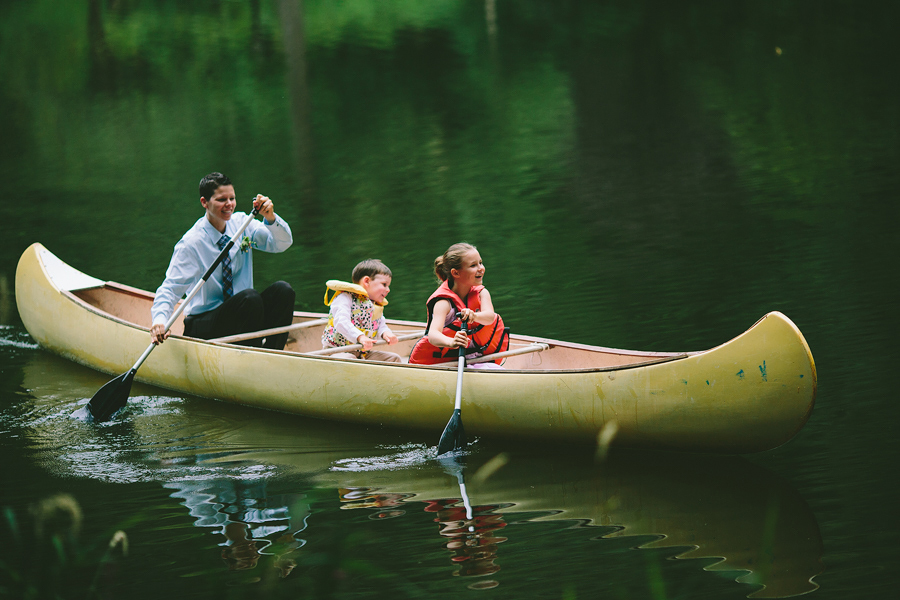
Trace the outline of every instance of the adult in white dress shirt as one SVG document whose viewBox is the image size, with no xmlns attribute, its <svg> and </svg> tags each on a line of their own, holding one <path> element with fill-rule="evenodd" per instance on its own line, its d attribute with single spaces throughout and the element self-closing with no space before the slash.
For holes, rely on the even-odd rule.
<svg viewBox="0 0 900 600">
<path fill-rule="evenodd" d="M 185 308 L 185 336 L 208 339 L 288 325 L 292 321 L 295 293 L 288 283 L 279 280 L 258 294 L 253 288 L 252 249 L 281 253 L 292 245 L 292 235 L 288 224 L 276 214 L 271 199 L 260 194 L 252 202 L 264 218 L 263 222 L 254 220 L 229 252 L 228 258 L 221 263 Z M 154 344 L 162 343 L 168 336 L 165 326 L 177 303 L 200 279 L 247 217 L 245 213 L 235 212 L 236 198 L 233 183 L 224 175 L 215 171 L 204 177 L 199 186 L 200 202 L 206 212 L 184 235 L 176 245 L 164 281 L 157 291 L 151 311 L 152 321 L 150 336 Z M 280 334 L 262 339 L 248 340 L 243 344 L 282 350 L 288 334 Z"/>
</svg>

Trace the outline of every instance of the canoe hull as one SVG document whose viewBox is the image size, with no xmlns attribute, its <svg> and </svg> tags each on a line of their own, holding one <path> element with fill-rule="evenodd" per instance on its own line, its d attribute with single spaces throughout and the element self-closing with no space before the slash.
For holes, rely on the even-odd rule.
<svg viewBox="0 0 900 600">
<path fill-rule="evenodd" d="M 662 362 L 617 368 L 558 371 L 469 370 L 464 377 L 462 412 L 467 432 L 476 436 L 508 436 L 594 442 L 604 426 L 615 421 L 615 443 L 622 445 L 736 453 L 766 450 L 787 442 L 804 425 L 812 409 L 816 390 L 815 366 L 809 348 L 796 326 L 785 315 L 775 312 L 766 315 L 744 334 L 716 348 Z M 152 353 L 138 372 L 138 380 L 178 392 L 312 417 L 441 431 L 452 411 L 456 381 L 455 371 L 445 368 L 346 360 L 248 348 L 174 336 Z M 16 298 L 21 318 L 30 335 L 46 349 L 87 366 L 114 375 L 128 370 L 148 345 L 147 328 L 110 315 L 78 299 L 58 282 L 88 277 L 62 262 L 37 243 L 23 253 L 16 272 Z"/>
</svg>

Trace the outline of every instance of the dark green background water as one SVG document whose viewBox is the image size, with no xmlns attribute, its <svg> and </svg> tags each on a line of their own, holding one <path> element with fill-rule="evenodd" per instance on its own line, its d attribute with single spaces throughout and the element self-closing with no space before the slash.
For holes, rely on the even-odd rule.
<svg viewBox="0 0 900 600">
<path fill-rule="evenodd" d="M 514 331 L 604 346 L 651 350 L 700 350 L 730 339 L 771 309 L 785 312 L 805 334 L 819 369 L 819 395 L 810 421 L 792 442 L 747 460 L 802 498 L 822 533 L 818 598 L 890 597 L 897 566 L 897 404 L 895 400 L 900 102 L 896 3 L 874 2 L 277 1 L 8 0 L 0 5 L 0 218 L 6 225 L 0 252 L 0 459 L 4 585 L 18 593 L 34 582 L 69 582 L 65 597 L 80 597 L 91 584 L 110 533 L 123 528 L 131 539 L 130 556 L 97 580 L 110 595 L 370 597 L 379 589 L 400 597 L 741 598 L 758 588 L 705 570 L 710 561 L 666 561 L 675 551 L 630 549 L 650 539 L 612 544 L 599 530 L 509 517 L 490 578 L 456 578 L 437 526 L 418 503 L 374 532 L 359 512 L 339 510 L 337 484 L 317 480 L 306 457 L 324 453 L 333 461 L 380 453 L 412 481 L 433 466 L 427 456 L 434 439 L 337 427 L 324 442 L 315 425 L 142 388 L 125 419 L 97 430 L 69 417 L 108 378 L 49 356 L 34 346 L 17 317 L 13 288 L 16 260 L 27 246 L 38 240 L 67 262 L 99 278 L 153 290 L 161 281 L 175 240 L 201 215 L 196 183 L 209 170 L 228 172 L 246 211 L 253 193 L 268 194 L 295 231 L 295 245 L 283 255 L 257 255 L 256 282 L 287 278 L 298 292 L 297 309 L 319 311 L 325 279 L 347 278 L 357 260 L 378 256 L 394 270 L 389 317 L 421 320 L 424 300 L 433 288 L 430 262 L 450 244 L 463 239 L 479 246 L 497 309 Z M 220 557 L 224 536 L 195 520 L 171 487 L 198 480 L 210 507 L 228 481 L 247 481 L 247 498 L 291 508 L 302 495 L 311 515 L 297 569 L 281 580 L 256 569 L 231 572 Z M 509 490 L 564 466 L 570 481 L 609 486 L 589 450 L 508 448 L 482 439 L 474 450 L 476 464 L 506 450 Z M 32 535 L 26 506 L 58 491 L 72 493 L 84 512 L 84 527 L 65 564 Z M 687 458 L 670 472 L 702 473 L 721 504 L 746 461 L 715 465 Z M 292 439 L 287 461 L 241 454 L 282 445 Z M 624 470 L 653 472 L 643 459 L 628 459 Z M 249 422 L 262 433 L 229 442 Z M 469 590 L 472 580 L 499 582 L 489 590 Z M 693 519 L 704 519 L 700 488 Z"/>
</svg>

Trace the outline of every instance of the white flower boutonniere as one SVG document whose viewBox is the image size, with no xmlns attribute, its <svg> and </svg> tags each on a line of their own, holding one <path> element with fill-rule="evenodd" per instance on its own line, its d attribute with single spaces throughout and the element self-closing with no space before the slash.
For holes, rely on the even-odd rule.
<svg viewBox="0 0 900 600">
<path fill-rule="evenodd" d="M 244 235 L 242 239 L 239 246 L 241 252 L 247 252 L 251 249 L 257 249 L 258 247 L 256 242 L 251 240 L 248 236 Z"/>
</svg>

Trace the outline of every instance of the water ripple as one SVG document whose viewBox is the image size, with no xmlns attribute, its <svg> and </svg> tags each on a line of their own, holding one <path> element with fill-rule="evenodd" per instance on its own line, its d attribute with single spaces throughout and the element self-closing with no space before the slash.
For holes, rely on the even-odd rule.
<svg viewBox="0 0 900 600">
<path fill-rule="evenodd" d="M 337 460 L 330 470 L 340 472 L 391 471 L 424 465 L 431 461 L 435 457 L 436 447 L 423 444 L 406 444 L 394 447 L 397 451 L 387 455 L 353 458 L 346 458 Z M 389 446 L 383 449 L 391 449 Z"/>
</svg>

